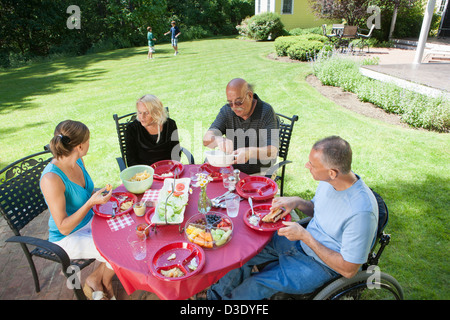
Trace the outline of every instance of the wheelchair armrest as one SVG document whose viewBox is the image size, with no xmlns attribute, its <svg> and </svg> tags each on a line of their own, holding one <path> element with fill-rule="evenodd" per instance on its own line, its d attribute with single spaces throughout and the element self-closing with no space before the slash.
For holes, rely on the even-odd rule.
<svg viewBox="0 0 450 320">
<path fill-rule="evenodd" d="M 65 250 L 58 245 L 49 241 L 33 237 L 25 236 L 13 236 L 6 240 L 6 242 L 11 242 L 31 245 L 46 250 L 55 254 L 58 258 L 63 266 L 63 270 L 67 270 L 70 265 L 70 259 Z"/>
<path fill-rule="evenodd" d="M 286 165 L 287 164 L 291 163 L 292 161 L 287 160 L 275 164 L 269 168 L 266 172 L 265 177 L 270 178 L 271 178 L 274 173 L 280 168 Z"/>
<path fill-rule="evenodd" d="M 180 157 L 182 152 L 183 153 L 184 153 L 187 158 L 189 162 L 189 164 L 195 164 L 195 161 L 193 155 L 185 148 L 181 147 L 180 150 Z"/>
<path fill-rule="evenodd" d="M 124 170 L 126 168 L 123 158 L 119 157 L 117 158 L 116 158 L 120 171 L 120 172 Z"/>
<path fill-rule="evenodd" d="M 312 218 L 313 217 L 306 217 L 298 221 L 297 222 L 305 228 L 306 228 L 306 227 Z"/>
</svg>

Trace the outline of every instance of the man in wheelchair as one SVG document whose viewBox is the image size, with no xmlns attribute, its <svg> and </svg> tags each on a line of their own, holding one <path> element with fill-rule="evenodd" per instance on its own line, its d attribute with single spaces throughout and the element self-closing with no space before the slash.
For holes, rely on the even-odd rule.
<svg viewBox="0 0 450 320">
<path fill-rule="evenodd" d="M 351 279 L 360 269 L 361 265 L 365 263 L 376 235 L 378 222 L 378 206 L 375 196 L 361 178 L 351 171 L 352 151 L 349 143 L 336 135 L 316 142 L 309 153 L 309 161 L 304 165 L 319 183 L 314 198 L 310 201 L 295 197 L 282 197 L 274 199 L 272 208 L 285 207 L 285 215 L 296 208 L 312 218 L 305 230 L 298 222 L 284 222 L 285 226 L 276 232 L 271 241 L 262 251 L 240 268 L 230 271 L 207 291 L 207 299 L 251 299 L 256 300 L 268 298 L 279 292 L 294 294 L 306 294 L 312 292 L 324 284 L 340 275 Z M 252 273 L 253 267 L 265 264 L 263 271 Z"/>
</svg>

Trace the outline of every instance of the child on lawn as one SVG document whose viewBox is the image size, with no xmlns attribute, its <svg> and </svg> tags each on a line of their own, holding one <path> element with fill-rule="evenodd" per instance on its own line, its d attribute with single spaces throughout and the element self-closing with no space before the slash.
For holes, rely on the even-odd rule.
<svg viewBox="0 0 450 320">
<path fill-rule="evenodd" d="M 155 51 L 154 47 L 156 39 L 156 37 L 155 39 L 152 32 L 152 28 L 150 26 L 147 28 L 148 32 L 147 35 L 149 51 L 148 50 L 148 55 L 147 59 L 153 59 L 153 54 Z"/>
</svg>

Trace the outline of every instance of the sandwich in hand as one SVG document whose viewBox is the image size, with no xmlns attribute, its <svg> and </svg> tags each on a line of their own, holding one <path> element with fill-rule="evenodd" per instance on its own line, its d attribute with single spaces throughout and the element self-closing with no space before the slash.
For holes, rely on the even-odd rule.
<svg viewBox="0 0 450 320">
<path fill-rule="evenodd" d="M 277 209 L 271 209 L 271 211 L 266 215 L 262 218 L 262 221 L 268 223 L 274 223 L 278 221 L 282 216 L 284 212 L 284 210 L 280 208 L 275 208 Z"/>
</svg>

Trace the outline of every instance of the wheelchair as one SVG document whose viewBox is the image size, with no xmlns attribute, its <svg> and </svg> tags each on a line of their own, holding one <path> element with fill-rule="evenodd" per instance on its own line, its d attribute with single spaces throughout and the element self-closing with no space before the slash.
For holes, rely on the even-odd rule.
<svg viewBox="0 0 450 320">
<path fill-rule="evenodd" d="M 277 293 L 271 297 L 271 300 L 403 300 L 403 289 L 397 280 L 390 275 L 380 271 L 378 264 L 379 259 L 386 246 L 389 244 L 391 238 L 389 234 L 383 233 L 388 221 L 388 209 L 384 201 L 381 196 L 372 190 L 377 200 L 379 209 L 379 219 L 376 239 L 366 262 L 355 276 L 351 278 L 339 277 L 330 281 L 311 293 L 302 295 L 283 293 Z M 306 218 L 298 222 L 305 228 L 311 218 Z"/>
</svg>

